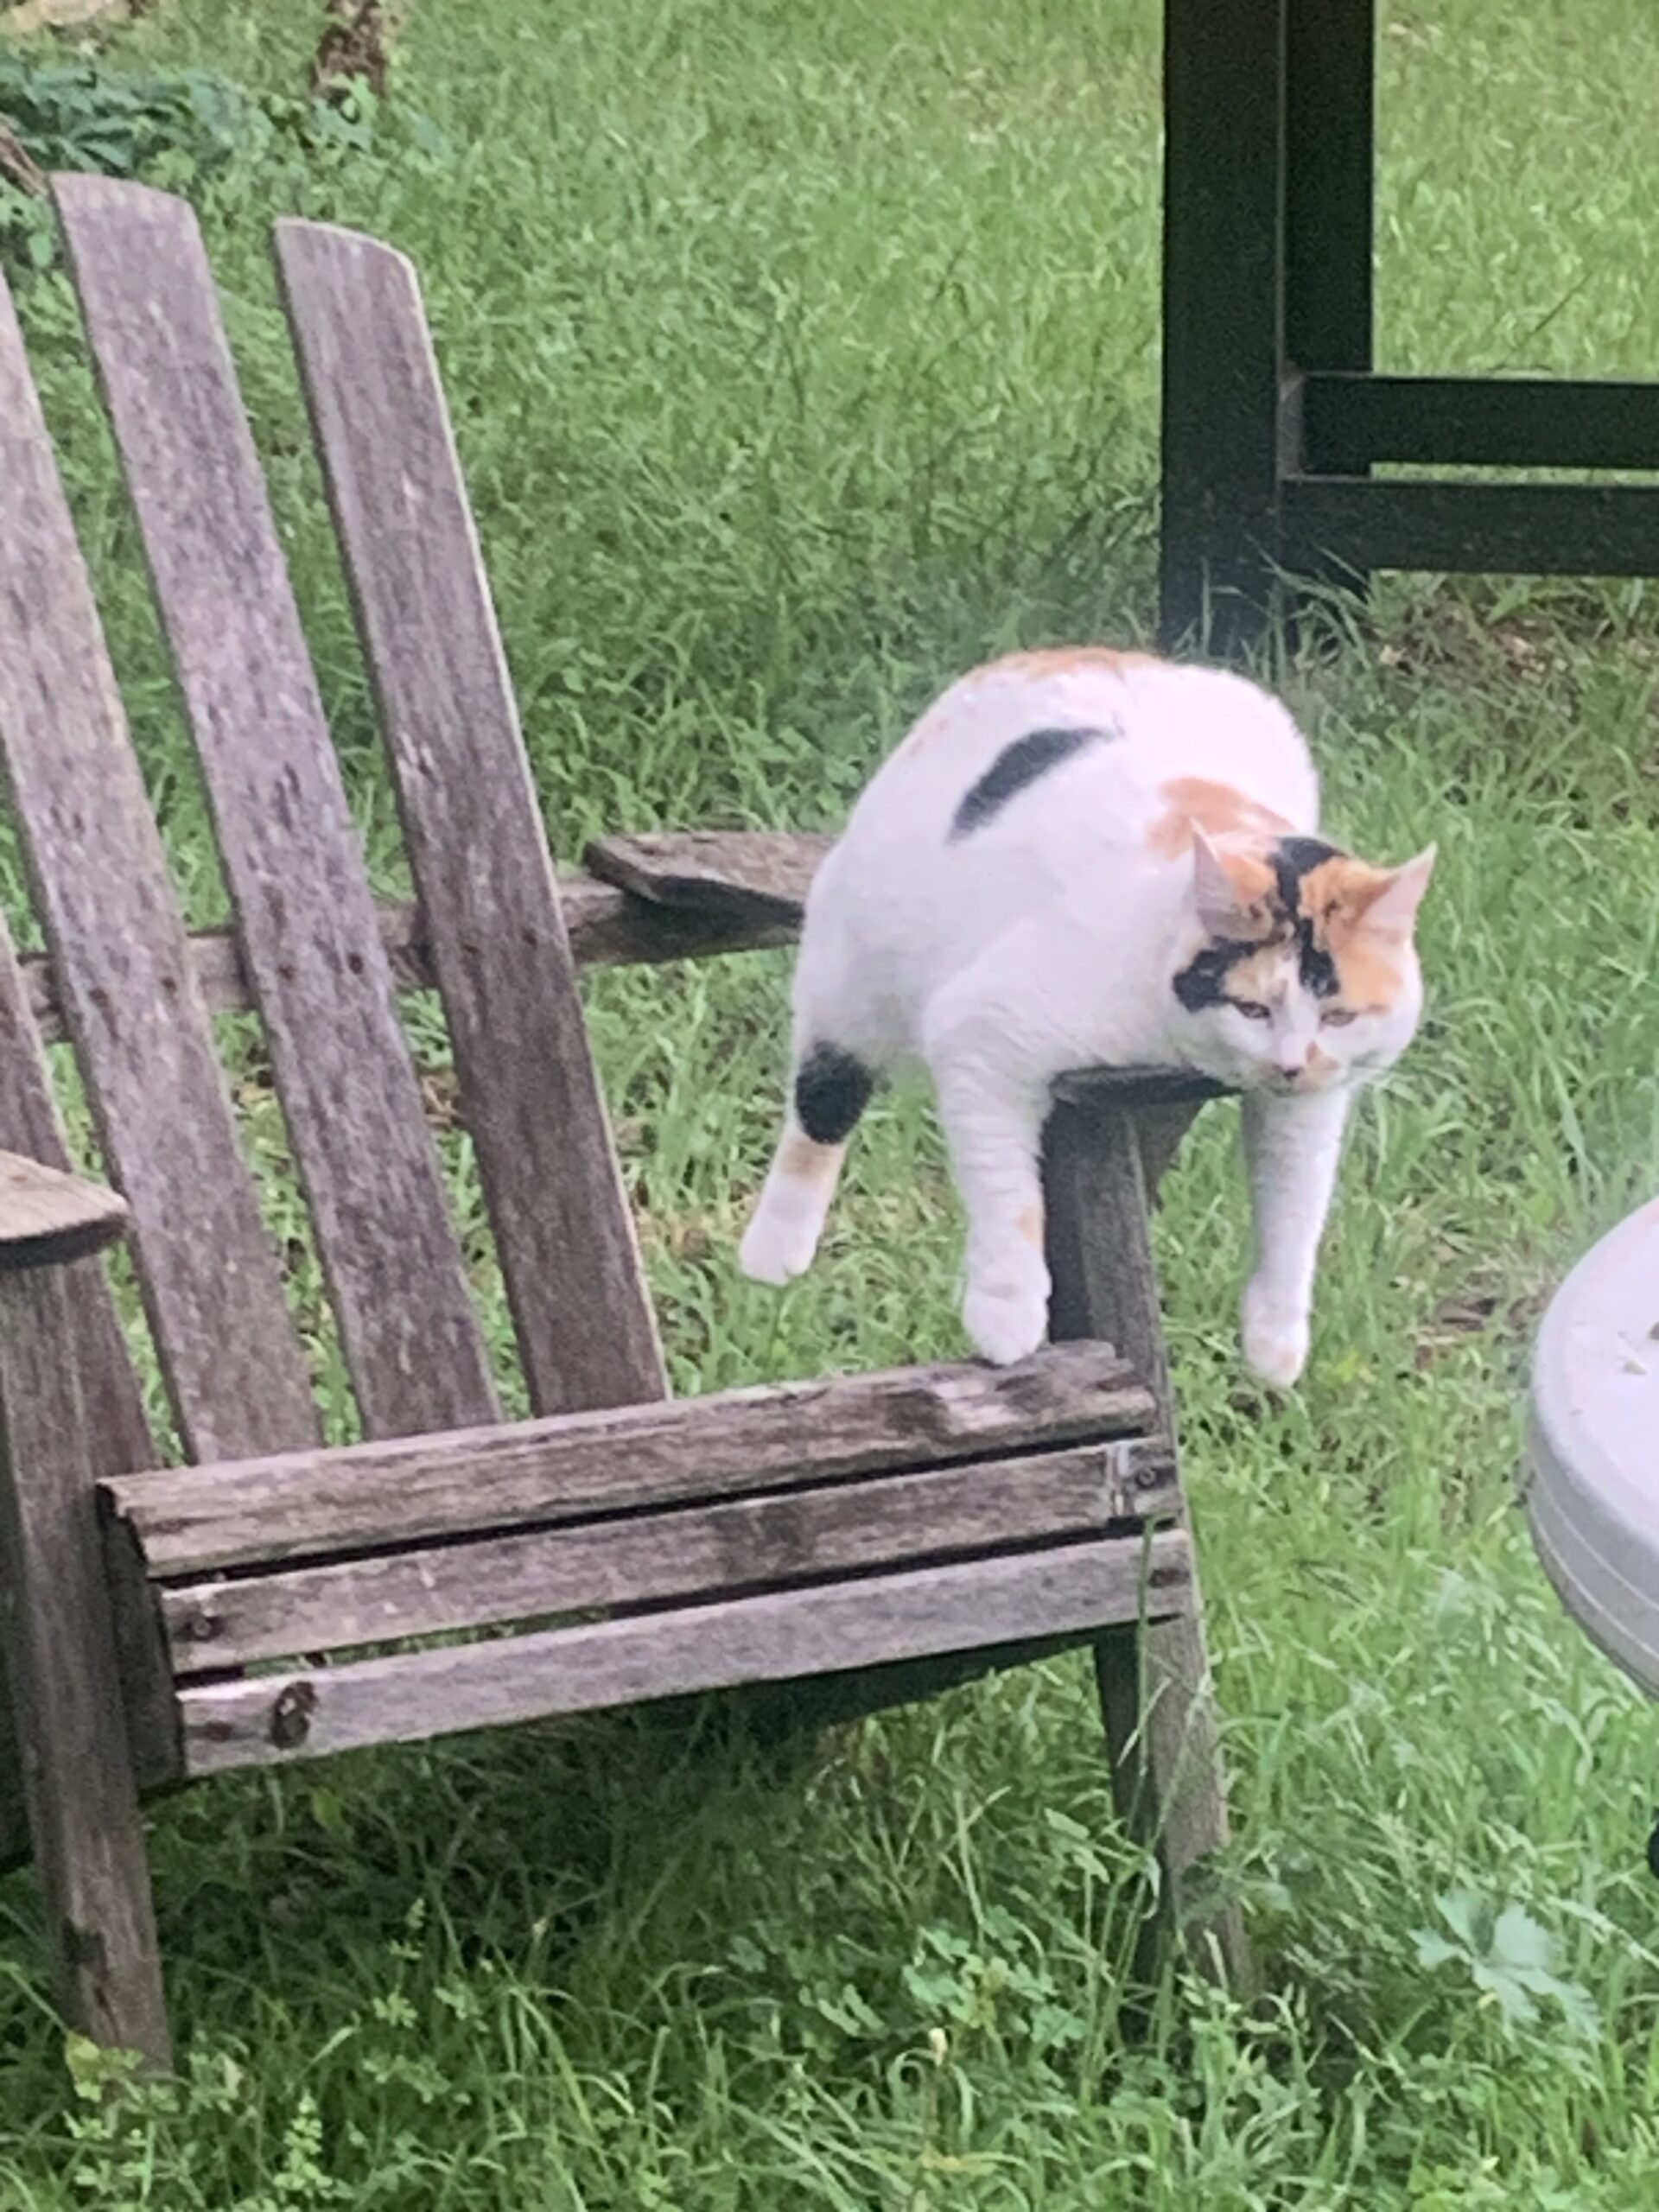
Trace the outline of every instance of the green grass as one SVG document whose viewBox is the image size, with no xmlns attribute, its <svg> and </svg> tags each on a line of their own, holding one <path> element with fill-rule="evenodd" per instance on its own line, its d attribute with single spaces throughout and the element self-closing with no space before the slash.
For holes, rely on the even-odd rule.
<svg viewBox="0 0 1659 2212">
<path fill-rule="evenodd" d="M 1312 1370 L 1281 1407 L 1242 1387 L 1234 1335 L 1244 1211 L 1228 1114 L 1201 1124 L 1158 1230 L 1239 1834 L 1224 1878 L 1245 1897 L 1270 1986 L 1250 2015 L 1167 1974 L 1138 2028 L 1122 2015 L 1135 1854 L 1113 1825 L 1084 1669 L 1065 1662 L 824 1740 L 781 1773 L 643 1722 L 433 1747 L 198 1792 L 156 1812 L 155 1876 L 186 2075 L 175 2094 L 107 2114 L 67 2086 L 25 1881 L 0 1890 L 0 2209 L 296 2212 L 337 2204 L 407 2212 L 1221 2212 L 1645 2207 L 1659 2184 L 1659 1958 L 1643 1849 L 1656 1783 L 1653 1713 L 1565 1621 L 1532 1561 L 1513 1492 L 1529 1329 L 1570 1257 L 1649 1189 L 1658 1135 L 1659 793 L 1655 588 L 1392 581 L 1330 657 L 1286 671 L 1325 771 L 1332 823 L 1380 857 L 1441 845 L 1425 931 L 1433 1012 L 1409 1062 L 1362 1119 L 1325 1265 Z M 566 854 L 598 826 L 831 821 L 910 714 L 949 673 L 1007 643 L 1145 633 L 1151 611 L 1156 365 L 1156 11 L 1150 0 L 613 1 L 601 9 L 422 0 L 397 90 L 443 137 L 387 125 L 379 153 L 225 173 L 204 209 L 334 719 L 378 879 L 400 880 L 392 817 L 264 259 L 263 217 L 282 204 L 388 234 L 422 266 L 551 829 Z M 1659 238 L 1649 178 L 1659 22 L 1643 0 L 1518 12 L 1493 0 L 1385 6 L 1381 351 L 1389 365 L 1643 374 L 1659 357 Z M 772 959 L 593 981 L 589 1004 L 680 1388 L 952 1352 L 955 1218 L 927 1114 L 902 1098 L 874 1114 L 820 1268 L 781 1304 L 734 1281 L 731 1250 L 771 1133 L 786 968 Z M 152 786 L 194 917 L 220 909 L 200 805 L 62 291 L 48 280 L 23 302 Z M 295 90 L 313 12 L 175 0 L 117 46 Z M 281 1125 L 255 1090 L 251 1128 L 277 1219 L 290 1222 Z M 308 1263 L 296 1276 L 336 1427 L 346 1425 Z M 1550 1983 L 1530 2009 L 1512 1970 L 1537 1957 Z"/>
</svg>

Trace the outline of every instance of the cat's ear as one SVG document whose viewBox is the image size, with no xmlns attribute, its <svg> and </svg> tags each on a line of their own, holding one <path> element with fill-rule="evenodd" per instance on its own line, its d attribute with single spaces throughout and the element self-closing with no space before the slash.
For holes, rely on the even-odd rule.
<svg viewBox="0 0 1659 2212">
<path fill-rule="evenodd" d="M 1249 938 L 1257 933 L 1260 918 L 1255 908 L 1271 885 L 1271 874 L 1263 864 L 1249 856 L 1224 851 L 1212 842 L 1200 825 L 1193 823 L 1193 905 L 1201 925 L 1210 936 L 1224 938 Z"/>
<path fill-rule="evenodd" d="M 1360 925 L 1369 932 L 1401 944 L 1410 938 L 1414 921 L 1434 868 L 1437 849 L 1433 844 L 1413 859 L 1382 874 L 1376 890 L 1366 900 Z"/>
</svg>

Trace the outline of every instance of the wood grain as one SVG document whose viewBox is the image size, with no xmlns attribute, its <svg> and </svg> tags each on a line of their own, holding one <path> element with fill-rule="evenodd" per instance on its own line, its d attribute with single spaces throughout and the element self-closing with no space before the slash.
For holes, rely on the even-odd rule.
<svg viewBox="0 0 1659 2212">
<path fill-rule="evenodd" d="M 572 1520 L 596 1512 L 736 1496 L 791 1481 L 823 1480 L 1152 1433 L 1154 1401 L 1109 1347 L 1092 1344 L 1052 1349 L 1016 1367 L 942 1366 L 826 1378 L 423 1439 L 354 1446 L 207 1468 L 165 1470 L 105 1484 L 110 1510 L 132 1523 L 150 1575 L 169 1579 L 329 1554 L 359 1554 L 455 1535 Z"/>
<path fill-rule="evenodd" d="M 490 1370 L 394 994 L 363 861 L 239 392 L 196 219 L 186 202 L 145 188 L 87 175 L 59 178 L 54 193 L 211 804 L 243 951 L 365 1428 L 372 1434 L 412 1433 L 488 1420 L 498 1411 Z"/>
<path fill-rule="evenodd" d="M 129 1210 L 116 1192 L 11 1152 L 0 1152 L 0 1273 L 12 1273 L 76 1260 L 105 1249 L 124 1234 L 129 1219 Z"/>
<path fill-rule="evenodd" d="M 826 835 L 750 832 L 739 836 L 713 830 L 605 836 L 589 842 L 583 855 L 591 874 L 646 901 L 697 912 L 723 914 L 758 925 L 801 923 L 810 885 L 833 840 Z"/>
<path fill-rule="evenodd" d="M 1243 1992 L 1253 1982 L 1253 1965 L 1236 1905 L 1202 1913 L 1192 1910 L 1193 1879 L 1200 1863 L 1228 1841 L 1227 1795 L 1196 1578 L 1191 1606 L 1181 1618 L 1144 1630 L 1122 1630 L 1105 1636 L 1096 1644 L 1096 1667 L 1118 1805 L 1131 1827 L 1157 1849 L 1161 1866 L 1160 1906 L 1177 1921 L 1198 1964 Z M 1149 1232 L 1149 1205 L 1135 1112 L 1103 1112 L 1096 1103 L 1056 1109 L 1045 1135 L 1045 1192 L 1052 1292 L 1051 1334 L 1057 1342 L 1109 1336 L 1150 1387 L 1159 1407 L 1159 1427 L 1173 1442 L 1176 1427 Z"/>
<path fill-rule="evenodd" d="M 96 1519 L 92 1446 L 75 1376 L 63 1357 L 80 1275 L 73 1267 L 0 1277 L 0 1637 L 19 1737 L 34 1852 L 66 2022 L 99 2043 L 135 2050 L 157 2069 L 170 2064 L 170 2050 L 138 1799 L 125 1732 L 116 1652 L 109 1624 Z"/>
<path fill-rule="evenodd" d="M 99 1269 L 85 1269 L 73 1321 L 75 1344 L 64 1353 L 77 1370 L 90 1432 L 99 1443 L 98 1472 L 130 1472 L 153 1465 L 156 1453 L 124 1333 L 112 1298 Z M 29 1007 L 24 978 L 3 916 L 0 914 L 0 1146 L 67 1173 L 73 1166 L 39 1034 Z"/>
<path fill-rule="evenodd" d="M 23 349 L 10 295 L 0 283 L 0 725 L 14 810 L 106 1166 L 133 1211 L 141 1278 L 161 1363 L 187 1448 L 201 1458 L 229 1458 L 313 1442 L 318 1431 L 310 1385 L 287 1314 L 279 1274 L 241 1157 L 207 1020 Z"/>
<path fill-rule="evenodd" d="M 188 1770 L 197 1775 L 550 1716 L 645 1702 L 657 1698 L 866 1667 L 908 1657 L 991 1647 L 1019 1638 L 1164 1614 L 1185 1604 L 1191 1566 L 1185 1534 L 1173 1530 L 1147 1538 L 1094 1541 L 749 1598 L 380 1659 L 187 1688 L 181 1696 Z"/>
<path fill-rule="evenodd" d="M 751 920 L 741 913 L 670 906 L 640 900 L 581 871 L 562 875 L 558 887 L 573 953 L 579 967 L 663 963 L 788 945 L 798 933 L 792 923 Z M 377 902 L 378 925 L 399 993 L 435 989 L 437 980 L 423 918 L 416 901 Z M 194 932 L 189 940 L 190 957 L 201 995 L 213 1012 L 245 1011 L 253 1004 L 239 944 L 232 931 Z M 29 1006 L 43 1042 L 55 1042 L 66 1034 L 57 982 L 49 955 L 27 954 L 20 961 Z"/>
<path fill-rule="evenodd" d="M 1160 1444 L 1119 1441 L 951 1468 L 789 1491 L 706 1506 L 437 1546 L 267 1574 L 162 1588 L 161 1605 L 178 1678 L 265 1660 L 558 1614 L 736 1592 L 767 1585 L 1105 1532 L 1169 1509 L 1175 1499 L 1173 1471 Z"/>
<path fill-rule="evenodd" d="M 533 1407 L 543 1414 L 631 1402 L 664 1395 L 662 1356 L 584 1025 L 575 967 L 495 618 L 415 276 L 407 259 L 372 238 L 326 226 L 287 220 L 275 226 L 277 263 L 327 487 L 398 791 L 404 836 L 453 1042 L 465 1120 L 473 1137 Z"/>
<path fill-rule="evenodd" d="M 1185 1069 L 1135 1066 L 1116 1068 L 1103 1067 L 1071 1071 L 1058 1078 L 1052 1090 L 1056 1105 L 1111 1114 L 1126 1106 L 1191 1104 L 1194 1109 L 1209 1100 L 1230 1095 L 1226 1085 L 1211 1077 Z"/>
<path fill-rule="evenodd" d="M 129 1471 L 151 1465 L 156 1455 L 118 1318 L 100 1269 L 88 1267 L 79 1271 L 79 1293 L 60 1357 L 79 1380 L 88 1432 L 97 1442 L 97 1472 Z M 4 915 L 0 913 L 0 1146 L 67 1173 L 72 1165 L 38 1034 L 30 1016 L 25 986 Z M 0 1872 L 29 1854 L 29 1842 L 19 1760 L 3 1663 L 0 1658 Z"/>
</svg>

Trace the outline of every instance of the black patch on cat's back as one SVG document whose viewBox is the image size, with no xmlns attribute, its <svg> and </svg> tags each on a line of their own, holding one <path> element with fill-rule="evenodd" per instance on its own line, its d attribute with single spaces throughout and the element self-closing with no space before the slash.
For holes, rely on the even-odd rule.
<svg viewBox="0 0 1659 2212">
<path fill-rule="evenodd" d="M 795 1082 L 795 1113 L 805 1135 L 816 1143 L 828 1145 L 843 1143 L 858 1122 L 873 1093 L 875 1081 L 871 1071 L 856 1056 L 833 1044 L 814 1044 L 801 1063 Z"/>
<path fill-rule="evenodd" d="M 1096 727 L 1039 728 L 1009 743 L 964 795 L 954 813 L 946 842 L 955 842 L 984 826 L 1016 795 L 1055 766 L 1108 734 Z"/>
</svg>

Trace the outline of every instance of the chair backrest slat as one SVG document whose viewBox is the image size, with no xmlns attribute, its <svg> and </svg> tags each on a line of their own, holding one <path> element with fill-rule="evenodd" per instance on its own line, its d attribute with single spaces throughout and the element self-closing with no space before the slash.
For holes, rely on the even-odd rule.
<svg viewBox="0 0 1659 2212">
<path fill-rule="evenodd" d="M 264 1023 L 275 1077 L 365 1429 L 374 1436 L 420 1432 L 490 1421 L 498 1409 L 486 1355 L 396 1001 L 365 871 L 219 315 L 217 296 L 194 212 L 181 200 L 143 188 L 80 175 L 55 183 L 70 259 L 143 538 L 156 597 L 200 755 L 251 987 Z"/>
<path fill-rule="evenodd" d="M 308 1376 L 286 1311 L 281 1277 L 242 1156 L 204 1005 L 9 292 L 0 283 L 0 742 L 34 887 L 107 1166 L 130 1204 L 150 1322 L 185 1446 L 198 1458 L 233 1458 L 315 1443 L 319 1429 Z"/>
<path fill-rule="evenodd" d="M 93 1268 L 83 1268 L 73 1318 L 77 1338 L 73 1356 L 91 1434 L 98 1440 L 100 1473 L 134 1472 L 155 1465 L 157 1455 L 123 1332 L 107 1285 Z M 29 1006 L 27 985 L 7 924 L 0 915 L 0 1147 L 66 1172 L 73 1167 L 39 1034 Z"/>
<path fill-rule="evenodd" d="M 276 226 L 279 272 L 397 785 L 406 838 L 533 1403 L 542 1414 L 646 1401 L 664 1392 L 661 1356 L 583 1020 L 570 945 L 415 274 L 405 257 L 367 237 L 306 221 Z"/>
</svg>

